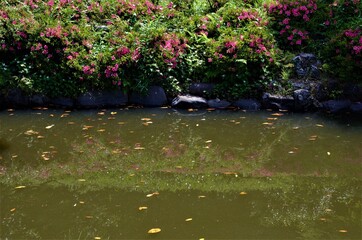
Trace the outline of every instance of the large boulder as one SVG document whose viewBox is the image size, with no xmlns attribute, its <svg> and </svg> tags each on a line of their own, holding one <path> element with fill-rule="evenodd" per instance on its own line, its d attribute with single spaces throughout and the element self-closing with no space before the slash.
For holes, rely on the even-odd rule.
<svg viewBox="0 0 362 240">
<path fill-rule="evenodd" d="M 127 104 L 129 99 L 128 98 L 128 94 L 127 94 L 123 91 L 121 89 L 118 89 L 114 90 L 110 90 L 101 92 L 101 94 L 103 97 L 104 105 L 108 107 L 114 107 L 123 106 Z"/>
<path fill-rule="evenodd" d="M 294 110 L 294 98 L 291 96 L 287 96 L 275 95 L 268 93 L 264 93 L 262 97 L 262 103 L 264 107 L 265 108 L 269 108 L 275 110 Z"/>
<path fill-rule="evenodd" d="M 45 96 L 38 94 L 34 94 L 36 95 L 30 96 L 29 101 L 30 99 L 30 105 L 36 107 L 47 106 L 49 102 L 49 98 L 48 98 Z"/>
<path fill-rule="evenodd" d="M 336 113 L 345 112 L 349 110 L 352 104 L 350 100 L 330 100 L 322 103 L 324 110 L 331 113 Z"/>
<path fill-rule="evenodd" d="M 260 109 L 261 107 L 261 103 L 253 99 L 240 99 L 232 103 L 232 105 L 239 108 L 244 110 L 248 110 L 255 111 Z"/>
<path fill-rule="evenodd" d="M 7 93 L 5 101 L 9 107 L 16 107 L 14 108 L 20 107 L 20 108 L 29 106 L 29 97 L 25 95 L 23 91 L 19 89 L 10 89 Z"/>
<path fill-rule="evenodd" d="M 230 106 L 231 104 L 231 103 L 225 100 L 215 99 L 210 99 L 212 100 L 208 100 L 207 103 L 210 108 L 223 109 L 224 109 Z"/>
<path fill-rule="evenodd" d="M 70 98 L 66 97 L 60 97 L 56 98 L 50 99 L 50 105 L 55 107 L 64 108 L 73 108 L 75 104 L 74 105 L 74 100 Z"/>
<path fill-rule="evenodd" d="M 215 84 L 211 83 L 193 83 L 189 86 L 189 90 L 190 94 L 197 96 L 203 97 L 210 96 L 212 93 L 215 87 Z"/>
<path fill-rule="evenodd" d="M 159 107 L 164 105 L 167 104 L 167 98 L 165 92 L 163 88 L 158 86 L 150 86 L 146 94 L 143 94 L 135 92 L 131 93 L 129 101 L 134 104 L 140 105 L 148 107 Z"/>
<path fill-rule="evenodd" d="M 298 89 L 293 92 L 294 104 L 294 110 L 299 111 L 305 111 L 309 109 L 313 104 L 313 99 L 309 90 L 303 89 Z"/>
<path fill-rule="evenodd" d="M 320 62 L 319 62 L 314 54 L 306 53 L 300 53 L 300 54 L 294 57 L 293 60 L 295 66 L 295 70 L 298 76 L 301 77 L 306 77 L 319 78 L 320 73 L 318 68 L 320 64 Z"/>
<path fill-rule="evenodd" d="M 362 114 L 362 102 L 354 102 L 356 103 L 352 103 L 350 107 L 351 112 L 354 113 L 358 114 Z"/>
<path fill-rule="evenodd" d="M 189 95 L 180 95 L 172 100 L 172 107 L 177 108 L 188 109 L 192 108 L 196 109 L 209 107 L 208 106 L 206 99 L 201 97 Z"/>
</svg>

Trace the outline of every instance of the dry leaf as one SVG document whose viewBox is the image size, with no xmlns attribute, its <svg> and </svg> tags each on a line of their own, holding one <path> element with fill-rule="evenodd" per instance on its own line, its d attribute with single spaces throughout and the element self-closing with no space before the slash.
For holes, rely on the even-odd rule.
<svg viewBox="0 0 362 240">
<path fill-rule="evenodd" d="M 111 112 L 111 115 L 116 115 L 118 113 L 116 112 Z"/>
<path fill-rule="evenodd" d="M 50 129 L 56 125 L 53 124 L 45 127 L 46 129 Z"/>
<path fill-rule="evenodd" d="M 147 208 L 149 207 L 142 206 L 138 208 L 140 211 L 145 210 L 149 209 Z"/>
<path fill-rule="evenodd" d="M 133 149 L 138 150 L 144 150 L 146 148 L 142 147 L 136 147 Z"/>
<path fill-rule="evenodd" d="M 95 240 L 100 240 L 102 238 L 100 237 L 94 237 Z"/>
<path fill-rule="evenodd" d="M 147 194 L 146 197 L 151 197 L 156 195 L 160 195 L 159 194 L 158 192 L 153 192 L 155 193 Z"/>
<path fill-rule="evenodd" d="M 150 121 L 152 119 L 150 118 L 143 118 L 140 120 L 145 121 Z"/>
<path fill-rule="evenodd" d="M 283 116 L 285 114 L 281 113 L 274 113 L 270 115 L 274 116 Z"/>
<path fill-rule="evenodd" d="M 317 127 L 324 127 L 324 125 L 320 124 L 316 124 Z"/>
<path fill-rule="evenodd" d="M 206 196 L 202 195 L 200 195 L 197 197 L 201 199 L 202 198 L 206 198 Z"/>
<path fill-rule="evenodd" d="M 153 234 L 161 232 L 161 229 L 159 228 L 153 228 L 148 231 L 149 234 Z"/>
<path fill-rule="evenodd" d="M 344 230 L 342 229 L 338 231 L 341 233 L 347 233 L 347 230 Z"/>
<path fill-rule="evenodd" d="M 78 179 L 79 182 L 85 182 L 87 180 L 83 179 Z"/>
<path fill-rule="evenodd" d="M 93 216 L 88 216 L 90 215 L 84 217 L 87 219 L 93 219 Z"/>
<path fill-rule="evenodd" d="M 32 130 L 27 130 L 29 131 L 24 132 L 24 134 L 29 136 L 33 135 L 37 135 L 40 133 Z"/>
<path fill-rule="evenodd" d="M 240 195 L 246 195 L 248 193 L 244 192 L 240 192 Z"/>
<path fill-rule="evenodd" d="M 270 122 L 265 122 L 261 124 L 265 125 L 269 125 L 269 126 L 274 124 Z"/>
<path fill-rule="evenodd" d="M 185 219 L 186 222 L 192 221 L 194 219 L 190 218 Z"/>
<path fill-rule="evenodd" d="M 13 208 L 9 211 L 12 212 L 13 212 L 17 209 L 15 208 Z"/>
<path fill-rule="evenodd" d="M 327 155 L 331 155 L 331 153 L 329 152 L 327 152 Z"/>
<path fill-rule="evenodd" d="M 25 186 L 19 186 L 15 187 L 15 189 L 22 189 L 27 187 Z"/>
</svg>

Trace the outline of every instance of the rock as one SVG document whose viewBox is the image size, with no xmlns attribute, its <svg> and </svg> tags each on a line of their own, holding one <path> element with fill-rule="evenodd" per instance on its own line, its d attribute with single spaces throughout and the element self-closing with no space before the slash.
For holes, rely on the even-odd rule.
<svg viewBox="0 0 362 240">
<path fill-rule="evenodd" d="M 294 98 L 291 96 L 287 96 L 273 95 L 269 93 L 264 93 L 262 99 L 263 106 L 266 108 L 269 108 L 275 110 L 293 110 L 294 108 Z"/>
<path fill-rule="evenodd" d="M 49 99 L 46 97 L 42 95 L 37 94 L 30 97 L 30 105 L 33 106 L 38 107 L 42 106 L 46 106 L 49 102 Z"/>
<path fill-rule="evenodd" d="M 353 113 L 362 114 L 362 102 L 354 102 L 356 103 L 352 103 L 350 107 L 351 112 Z"/>
<path fill-rule="evenodd" d="M 133 92 L 130 96 L 130 103 L 136 104 L 148 107 L 159 107 L 164 105 L 167 104 L 167 98 L 165 92 L 163 88 L 158 86 L 151 86 L 146 94 L 136 93 L 138 92 Z"/>
<path fill-rule="evenodd" d="M 362 101 L 362 90 L 360 86 L 356 84 L 348 83 L 350 84 L 346 84 L 343 89 L 343 93 L 344 97 L 351 100 L 352 101 Z"/>
<path fill-rule="evenodd" d="M 215 99 L 211 99 L 213 100 L 208 100 L 207 103 L 210 108 L 223 109 L 228 107 L 232 104 L 231 103 L 225 100 Z"/>
<path fill-rule="evenodd" d="M 329 112 L 334 113 L 344 112 L 349 110 L 351 105 L 352 104 L 350 100 L 330 100 L 322 103 L 323 107 L 323 109 Z"/>
<path fill-rule="evenodd" d="M 207 101 L 204 98 L 196 96 L 186 95 L 180 95 L 172 100 L 172 107 L 185 109 L 196 108 L 204 108 L 208 107 Z"/>
<path fill-rule="evenodd" d="M 60 97 L 56 98 L 50 99 L 50 104 L 54 106 L 54 107 L 67 108 L 73 108 L 74 106 L 74 100 L 70 98 L 64 97 Z"/>
<path fill-rule="evenodd" d="M 99 92 L 86 92 L 78 97 L 76 100 L 76 105 L 81 108 L 93 108 L 100 107 L 104 106 L 105 102 L 103 97 L 101 93 Z"/>
<path fill-rule="evenodd" d="M 235 100 L 232 105 L 241 109 L 248 110 L 250 110 L 255 111 L 260 109 L 261 105 L 258 101 L 251 99 L 240 99 L 236 101 Z"/>
<path fill-rule="evenodd" d="M 102 91 L 101 94 L 103 96 L 104 104 L 105 106 L 110 107 L 117 107 L 126 105 L 128 102 L 128 94 L 127 94 L 123 91 L 121 89 L 118 89 L 114 90 Z"/>
<path fill-rule="evenodd" d="M 22 90 L 18 89 L 10 89 L 7 94 L 6 97 L 5 102 L 6 102 L 8 106 L 13 107 L 28 107 L 29 105 L 29 97 L 24 94 Z"/>
<path fill-rule="evenodd" d="M 293 60 L 295 66 L 295 70 L 298 76 L 301 77 L 306 77 L 319 78 L 320 73 L 318 67 L 321 63 L 319 62 L 314 54 L 306 53 L 300 53 L 300 54 L 294 57 Z"/>
<path fill-rule="evenodd" d="M 190 95 L 191 94 L 197 96 L 203 97 L 210 96 L 212 93 L 215 87 L 215 84 L 211 83 L 192 83 L 189 88 Z"/>
<path fill-rule="evenodd" d="M 298 89 L 293 92 L 294 104 L 294 110 L 299 111 L 304 111 L 308 109 L 312 106 L 313 102 L 313 99 L 309 90 L 303 89 Z"/>
</svg>

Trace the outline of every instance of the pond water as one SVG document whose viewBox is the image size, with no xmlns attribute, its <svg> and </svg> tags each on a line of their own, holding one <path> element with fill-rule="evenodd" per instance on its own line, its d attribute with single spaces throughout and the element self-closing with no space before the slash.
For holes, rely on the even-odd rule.
<svg viewBox="0 0 362 240">
<path fill-rule="evenodd" d="M 71 111 L 42 109 L 17 111 L 11 110 L 0 112 L 0 194 L 1 239 L 271 239 L 362 239 L 362 119 L 350 116 L 329 116 L 313 113 L 302 114 L 262 111 L 258 112 L 228 111 L 178 111 L 166 108 L 144 109 L 119 109 Z M 162 230 L 156 234 L 148 233 L 150 229 Z"/>
</svg>

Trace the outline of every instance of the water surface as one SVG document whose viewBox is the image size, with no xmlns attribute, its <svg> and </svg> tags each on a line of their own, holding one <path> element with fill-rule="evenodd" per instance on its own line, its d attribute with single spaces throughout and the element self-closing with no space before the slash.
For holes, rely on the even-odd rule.
<svg viewBox="0 0 362 240">
<path fill-rule="evenodd" d="M 351 116 L 326 116 L 318 114 L 297 114 L 277 112 L 211 111 L 202 110 L 190 112 L 167 109 L 122 109 L 77 111 L 49 110 L 40 109 L 25 111 L 0 111 L 0 128 L 1 238 L 18 239 L 22 238 L 63 239 L 201 239 L 361 239 L 362 120 Z M 161 233 L 147 234 L 150 228 L 161 228 Z"/>
</svg>

